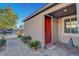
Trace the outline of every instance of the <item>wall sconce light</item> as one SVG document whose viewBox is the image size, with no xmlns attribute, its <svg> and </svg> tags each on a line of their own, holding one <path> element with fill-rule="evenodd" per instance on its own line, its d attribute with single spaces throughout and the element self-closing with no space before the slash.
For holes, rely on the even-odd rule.
<svg viewBox="0 0 79 59">
<path fill-rule="evenodd" d="M 67 12 L 67 9 L 64 9 L 64 12 Z"/>
</svg>

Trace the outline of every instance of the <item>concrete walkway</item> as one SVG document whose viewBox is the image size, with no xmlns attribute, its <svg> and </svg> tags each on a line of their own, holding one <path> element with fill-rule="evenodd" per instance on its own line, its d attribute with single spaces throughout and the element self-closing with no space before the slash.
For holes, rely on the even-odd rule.
<svg viewBox="0 0 79 59">
<path fill-rule="evenodd" d="M 41 55 L 40 52 L 38 52 L 32 53 L 34 52 L 30 50 L 32 49 L 28 49 L 30 48 L 26 45 L 22 43 L 23 42 L 18 39 L 14 39 L 16 38 L 12 39 L 7 39 L 7 43 L 6 48 L 4 51 L 0 52 L 0 55 L 5 56 L 20 56 L 33 55 Z"/>
<path fill-rule="evenodd" d="M 36 51 L 36 52 L 32 50 L 25 44 L 19 39 L 17 38 L 7 38 L 7 40 L 6 49 L 4 51 L 0 52 L 0 55 L 5 56 L 73 56 L 77 55 L 75 56 L 79 55 L 79 53 L 76 53 L 72 51 L 69 51 L 65 49 L 55 46 L 53 46 L 53 47 L 49 49 L 45 49 L 42 53 L 41 49 L 40 51 Z"/>
</svg>

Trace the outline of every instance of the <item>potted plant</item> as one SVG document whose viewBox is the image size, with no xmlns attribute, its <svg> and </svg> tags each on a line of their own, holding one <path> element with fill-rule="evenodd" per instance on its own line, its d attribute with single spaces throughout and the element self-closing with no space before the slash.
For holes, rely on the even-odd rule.
<svg viewBox="0 0 79 59">
<path fill-rule="evenodd" d="M 38 48 L 40 44 L 40 41 L 34 40 L 32 40 L 30 44 L 30 47 L 36 51 Z"/>
</svg>

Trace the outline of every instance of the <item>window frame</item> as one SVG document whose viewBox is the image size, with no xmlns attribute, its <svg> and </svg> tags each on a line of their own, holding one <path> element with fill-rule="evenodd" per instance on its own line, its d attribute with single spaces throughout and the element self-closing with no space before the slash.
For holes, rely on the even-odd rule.
<svg viewBox="0 0 79 59">
<path fill-rule="evenodd" d="M 66 33 L 64 32 L 65 28 L 64 29 L 65 24 L 64 26 L 64 21 L 67 19 L 77 18 L 77 15 L 70 15 L 72 16 L 67 16 L 62 18 L 62 35 L 66 36 L 70 36 L 73 37 L 74 36 L 79 37 L 79 33 L 71 33 L 71 29 L 70 28 L 70 33 Z M 78 24 L 78 19 L 77 22 Z M 70 21 L 71 21 L 71 20 L 70 19 Z"/>
</svg>

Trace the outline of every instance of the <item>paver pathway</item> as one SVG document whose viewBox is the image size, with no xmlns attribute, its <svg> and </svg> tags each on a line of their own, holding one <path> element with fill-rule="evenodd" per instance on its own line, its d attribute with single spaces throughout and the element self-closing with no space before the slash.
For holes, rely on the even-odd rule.
<svg viewBox="0 0 79 59">
<path fill-rule="evenodd" d="M 75 55 L 73 56 L 77 55 L 75 56 L 79 55 L 79 53 L 75 53 L 71 51 L 65 50 L 67 49 L 60 48 L 56 46 L 55 48 L 49 49 L 45 49 L 44 52 L 38 51 L 35 52 L 32 50 L 25 44 L 19 39 L 15 37 L 16 38 L 7 38 L 7 40 L 6 49 L 4 51 L 0 52 L 0 55 L 5 56 L 47 56 L 45 55 L 50 56 L 70 56 Z"/>
<path fill-rule="evenodd" d="M 4 56 L 2 55 L 7 56 L 20 56 L 33 55 L 43 55 L 39 53 L 41 52 L 35 52 L 35 54 L 32 50 L 31 52 L 31 48 L 30 50 L 27 45 L 23 44 L 19 39 L 13 38 L 11 39 L 7 39 L 7 43 L 6 48 L 4 51 L 0 52 L 0 55 Z"/>
</svg>

